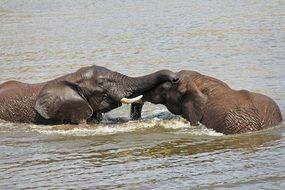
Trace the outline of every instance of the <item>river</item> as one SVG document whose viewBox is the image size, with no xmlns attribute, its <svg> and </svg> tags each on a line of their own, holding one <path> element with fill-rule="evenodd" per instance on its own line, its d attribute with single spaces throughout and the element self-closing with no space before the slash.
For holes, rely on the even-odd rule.
<svg viewBox="0 0 285 190">
<path fill-rule="evenodd" d="M 245 89 L 265 94 L 271 97 L 278 103 L 285 119 L 285 2 L 280 0 L 265 1 L 253 0 L 222 1 L 166 0 L 161 1 L 143 0 L 80 0 L 76 1 L 60 0 L 0 0 L 0 82 L 15 80 L 32 83 L 46 81 L 74 71 L 84 66 L 95 64 L 132 76 L 140 76 L 162 69 L 177 71 L 184 69 L 193 70 L 221 79 L 235 89 Z M 281 189 L 285 187 L 285 123 L 266 130 L 238 135 L 223 135 L 203 126 L 193 127 L 183 119 L 168 112 L 164 106 L 147 104 L 143 111 L 143 119 L 139 121 L 129 121 L 129 106 L 123 106 L 105 115 L 101 124 L 93 124 L 46 126 L 0 122 L 0 189 L 230 189 Z"/>
</svg>

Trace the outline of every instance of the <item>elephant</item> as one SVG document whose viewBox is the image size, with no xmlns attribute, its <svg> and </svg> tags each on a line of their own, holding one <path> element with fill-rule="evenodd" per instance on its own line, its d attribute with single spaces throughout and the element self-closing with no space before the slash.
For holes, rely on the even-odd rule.
<svg viewBox="0 0 285 190">
<path fill-rule="evenodd" d="M 81 68 L 75 72 L 68 74 L 46 82 L 31 84 L 24 83 L 17 81 L 9 81 L 0 85 L 0 119 L 11 122 L 18 123 L 51 124 L 62 124 L 66 123 L 77 124 L 84 122 L 88 122 L 91 120 L 100 120 L 103 112 L 105 113 L 122 105 L 122 103 L 131 103 L 139 100 L 141 96 L 134 98 L 134 94 L 141 94 L 160 84 L 167 81 L 175 83 L 179 80 L 176 74 L 168 70 L 161 70 L 145 76 L 137 77 L 130 77 L 110 70 L 104 67 L 94 65 Z"/>
<path fill-rule="evenodd" d="M 225 134 L 236 134 L 263 129 L 277 124 L 282 121 L 282 116 L 279 107 L 271 98 L 261 94 L 252 92 L 245 90 L 235 90 L 231 88 L 224 82 L 215 78 L 201 74 L 195 71 L 187 70 L 183 70 L 177 73 L 179 80 L 178 84 L 173 84 L 166 82 L 160 84 L 148 91 L 144 91 L 142 100 L 143 102 L 147 101 L 156 104 L 164 104 L 170 112 L 177 115 L 180 115 L 189 121 L 192 126 L 196 126 L 200 123 L 206 126 L 206 127 Z M 141 118 L 141 111 L 144 103 L 133 103 L 131 106 L 131 119 L 137 119 Z"/>
</svg>

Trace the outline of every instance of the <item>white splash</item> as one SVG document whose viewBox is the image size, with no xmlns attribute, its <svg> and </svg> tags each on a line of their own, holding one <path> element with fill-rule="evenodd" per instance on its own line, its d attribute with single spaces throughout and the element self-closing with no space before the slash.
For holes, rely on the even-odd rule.
<svg viewBox="0 0 285 190">
<path fill-rule="evenodd" d="M 128 133 L 138 131 L 142 131 L 157 128 L 163 132 L 169 132 L 175 134 L 185 134 L 200 135 L 219 136 L 224 135 L 213 130 L 209 129 L 202 125 L 196 126 L 190 126 L 189 122 L 188 122 L 180 117 L 176 117 L 169 119 L 162 119 L 155 117 L 155 118 L 139 120 L 137 121 L 133 121 L 115 122 L 105 121 L 99 124 L 94 124 L 66 125 L 48 126 L 44 126 L 34 125 L 30 126 L 31 129 L 37 132 L 50 135 L 55 135 L 55 134 L 59 135 L 82 136 L 110 135 L 122 133 Z"/>
</svg>

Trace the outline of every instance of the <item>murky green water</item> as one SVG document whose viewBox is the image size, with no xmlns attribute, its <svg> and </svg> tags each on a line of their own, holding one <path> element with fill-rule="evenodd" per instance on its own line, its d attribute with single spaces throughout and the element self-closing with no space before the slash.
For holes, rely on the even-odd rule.
<svg viewBox="0 0 285 190">
<path fill-rule="evenodd" d="M 97 64 L 133 76 L 145 75 L 156 70 L 167 68 L 176 71 L 187 69 L 195 70 L 221 79 L 236 89 L 246 89 L 266 94 L 274 99 L 279 105 L 285 119 L 285 1 L 279 1 L 179 1 L 138 1 L 108 0 L 104 1 L 32 0 L 1 0 L 0 8 L 0 82 L 13 79 L 29 82 L 39 82 L 54 78 L 88 65 Z M 285 123 L 271 129 L 242 135 L 226 136 L 207 129 L 203 126 L 192 127 L 181 118 L 169 114 L 163 106 L 148 105 L 144 109 L 144 120 L 134 122 L 128 121 L 129 106 L 124 106 L 106 115 L 101 125 L 57 126 L 39 126 L 22 124 L 0 123 L 0 189 L 86 189 L 258 189 L 282 189 L 285 185 Z"/>
</svg>

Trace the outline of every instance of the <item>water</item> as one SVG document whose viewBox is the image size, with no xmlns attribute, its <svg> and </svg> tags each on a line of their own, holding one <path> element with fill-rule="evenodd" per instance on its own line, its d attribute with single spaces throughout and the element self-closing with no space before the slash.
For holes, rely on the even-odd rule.
<svg viewBox="0 0 285 190">
<path fill-rule="evenodd" d="M 1 0 L 0 8 L 0 83 L 11 79 L 34 83 L 48 80 L 76 70 L 81 67 L 96 64 L 133 76 L 144 75 L 160 69 L 170 69 L 174 71 L 185 69 L 194 70 L 221 79 L 236 89 L 246 89 L 266 94 L 271 97 L 278 103 L 285 119 L 285 101 L 284 97 L 285 83 L 285 1 L 190 1 L 186 0 L 176 1 L 127 1 L 119 0 L 93 1 L 83 0 L 77 1 L 59 0 Z M 202 126 L 192 127 L 180 117 L 170 115 L 164 107 L 147 104 L 143 111 L 143 121 L 128 121 L 129 106 L 124 106 L 105 115 L 103 123 L 98 125 L 81 125 L 41 126 L 0 122 L 0 189 L 71 189 L 226 189 L 282 189 L 285 185 L 285 123 L 273 128 L 257 132 L 239 135 L 225 136 Z"/>
</svg>

